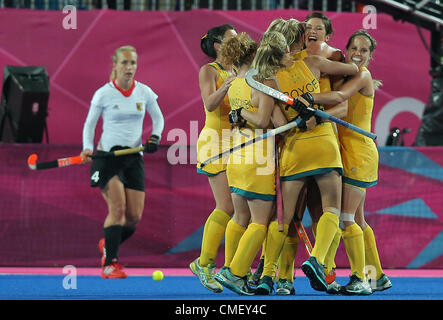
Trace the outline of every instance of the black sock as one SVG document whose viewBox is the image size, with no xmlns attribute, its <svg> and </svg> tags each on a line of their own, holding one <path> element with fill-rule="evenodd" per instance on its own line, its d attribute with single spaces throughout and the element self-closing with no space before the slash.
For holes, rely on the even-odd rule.
<svg viewBox="0 0 443 320">
<path fill-rule="evenodd" d="M 136 226 L 124 226 L 122 227 L 121 238 L 121 244 L 126 240 L 132 236 L 136 230 Z"/>
<path fill-rule="evenodd" d="M 118 251 L 121 241 L 121 236 L 123 227 L 119 225 L 113 225 L 105 228 L 104 229 L 105 244 L 106 252 L 106 259 L 104 265 L 109 265 L 113 262 L 115 262 L 118 258 Z"/>
</svg>

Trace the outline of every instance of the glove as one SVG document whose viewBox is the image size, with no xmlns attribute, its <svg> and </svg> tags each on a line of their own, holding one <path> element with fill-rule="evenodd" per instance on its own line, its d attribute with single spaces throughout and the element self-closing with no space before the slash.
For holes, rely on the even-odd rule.
<svg viewBox="0 0 443 320">
<path fill-rule="evenodd" d="M 314 99 L 312 95 L 308 92 L 303 94 L 296 99 L 295 98 L 294 109 L 295 109 L 300 113 L 301 113 L 306 110 L 309 107 L 313 108 L 314 104 Z M 305 100 L 308 104 L 308 105 L 305 104 Z"/>
<path fill-rule="evenodd" d="M 244 120 L 241 116 L 241 110 L 244 108 L 238 108 L 240 109 L 231 110 L 228 116 L 231 124 L 236 124 L 243 121 Z"/>
<path fill-rule="evenodd" d="M 309 93 L 305 93 L 294 99 L 294 103 L 291 105 L 286 105 L 285 108 L 287 111 L 290 107 L 291 108 L 300 113 L 307 109 L 309 107 L 313 108 L 314 104 L 314 99 L 312 95 L 308 92 Z M 304 102 L 305 100 L 308 104 L 307 106 Z M 299 99 L 300 98 L 304 99 L 303 101 Z"/>
<path fill-rule="evenodd" d="M 158 146 L 159 142 L 159 137 L 156 135 L 151 135 L 151 136 L 146 142 L 144 146 L 145 148 L 145 152 L 149 153 L 153 153 L 157 151 Z"/>
<path fill-rule="evenodd" d="M 302 130 L 306 130 L 307 129 L 306 125 L 306 121 L 310 119 L 311 117 L 315 115 L 315 111 L 316 111 L 313 107 L 314 103 L 314 99 L 312 95 L 308 92 L 309 93 L 304 93 L 299 97 L 303 99 L 296 99 L 295 98 L 294 103 L 291 107 L 298 111 L 298 116 L 295 118 L 302 118 L 302 122 L 297 126 Z M 306 101 L 308 104 L 307 106 L 305 103 Z M 294 121 L 295 119 L 291 120 Z"/>
</svg>

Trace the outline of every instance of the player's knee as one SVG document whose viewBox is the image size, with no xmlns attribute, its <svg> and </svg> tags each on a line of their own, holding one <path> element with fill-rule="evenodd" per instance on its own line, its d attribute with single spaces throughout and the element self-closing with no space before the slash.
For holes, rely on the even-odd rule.
<svg viewBox="0 0 443 320">
<path fill-rule="evenodd" d="M 131 218 L 126 217 L 126 219 L 125 226 L 133 228 L 135 228 L 141 219 L 139 218 L 135 218 L 131 217 Z"/>
<path fill-rule="evenodd" d="M 221 202 L 216 204 L 217 209 L 219 209 L 223 211 L 230 216 L 232 216 L 234 213 L 234 207 L 231 198 L 227 199 L 223 200 L 225 201 L 221 201 Z"/>
<path fill-rule="evenodd" d="M 355 222 L 359 225 L 362 230 L 364 230 L 368 225 L 365 220 L 363 216 L 357 215 L 355 217 Z"/>
<path fill-rule="evenodd" d="M 142 217 L 143 210 L 141 210 L 141 211 L 133 213 L 127 212 L 126 215 L 126 225 L 133 226 L 135 227 L 141 219 Z"/>
<path fill-rule="evenodd" d="M 338 217 L 340 217 L 340 208 L 336 207 L 329 206 L 325 206 L 324 211 L 325 212 L 329 212 L 336 215 Z"/>
<path fill-rule="evenodd" d="M 116 219 L 124 219 L 126 215 L 126 205 L 123 203 L 112 203 L 110 204 L 109 205 L 109 214 L 113 216 Z"/>
<path fill-rule="evenodd" d="M 342 212 L 340 215 L 339 222 L 340 220 L 339 225 L 342 230 L 343 230 L 347 227 L 355 223 L 355 214 Z"/>
<path fill-rule="evenodd" d="M 245 227 L 247 227 L 250 221 L 251 217 L 249 212 L 243 211 L 235 211 L 235 212 L 232 217 L 233 220 L 239 225 Z"/>
</svg>

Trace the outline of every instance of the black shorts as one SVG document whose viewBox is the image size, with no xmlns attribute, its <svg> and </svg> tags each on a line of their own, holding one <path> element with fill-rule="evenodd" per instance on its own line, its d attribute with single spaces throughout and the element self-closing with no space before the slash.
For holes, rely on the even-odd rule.
<svg viewBox="0 0 443 320">
<path fill-rule="evenodd" d="M 90 183 L 91 187 L 100 187 L 100 189 L 104 189 L 111 178 L 117 175 L 125 188 L 141 191 L 145 191 L 145 186 L 144 163 L 142 156 L 138 153 L 128 155 L 104 158 L 95 158 L 92 163 L 90 170 Z M 112 151 L 124 149 L 128 149 L 125 147 L 116 146 L 111 149 Z M 100 155 L 106 153 L 102 151 L 97 151 L 96 155 L 100 156 Z"/>
</svg>

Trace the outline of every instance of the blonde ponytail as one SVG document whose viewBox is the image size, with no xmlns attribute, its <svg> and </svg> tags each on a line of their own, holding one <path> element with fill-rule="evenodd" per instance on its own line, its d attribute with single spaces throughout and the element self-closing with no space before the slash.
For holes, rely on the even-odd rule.
<svg viewBox="0 0 443 320">
<path fill-rule="evenodd" d="M 258 71 L 257 80 L 259 81 L 263 81 L 270 78 L 274 76 L 279 69 L 284 68 L 282 61 L 286 53 L 287 43 L 285 37 L 279 32 L 271 31 L 265 33 L 262 38 L 258 49 L 255 57 L 251 66 Z"/>
<path fill-rule="evenodd" d="M 304 23 L 301 22 L 293 18 L 286 20 L 280 18 L 276 18 L 278 19 L 273 20 L 266 31 L 267 32 L 275 31 L 282 33 L 286 40 L 288 46 L 290 47 L 294 44 L 299 44 L 302 39 L 302 37 L 305 31 Z"/>
</svg>

